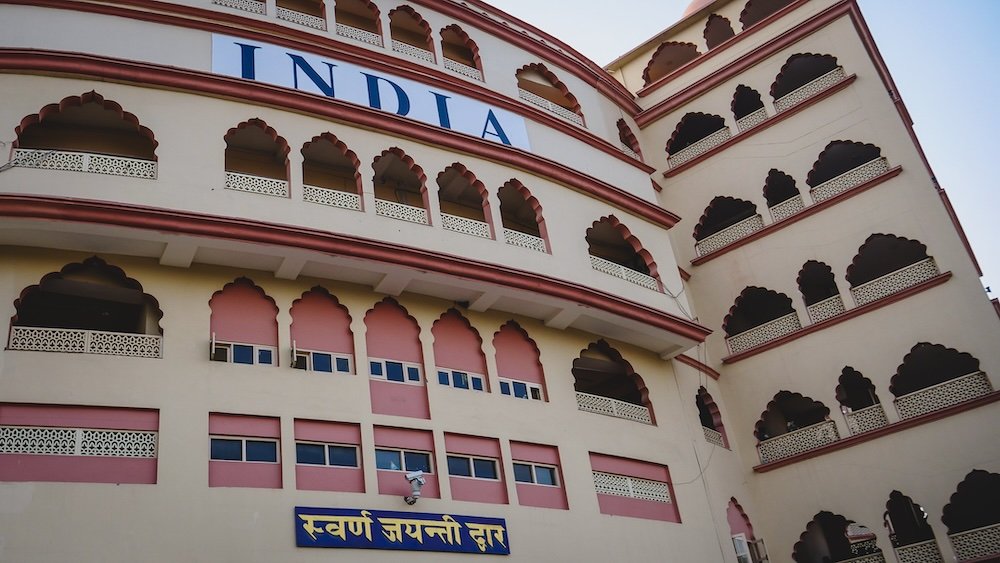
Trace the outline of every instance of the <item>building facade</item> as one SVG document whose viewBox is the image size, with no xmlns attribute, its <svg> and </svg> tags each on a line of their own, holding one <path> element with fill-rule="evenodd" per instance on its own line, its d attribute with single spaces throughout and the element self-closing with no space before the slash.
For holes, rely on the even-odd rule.
<svg viewBox="0 0 1000 563">
<path fill-rule="evenodd" d="M 11 322 L 0 360 L 0 561 L 195 561 L 442 560 L 500 554 L 518 561 L 984 561 L 1000 557 L 1000 449 L 995 439 L 1000 310 L 982 291 L 975 257 L 918 144 L 906 111 L 854 0 L 695 0 L 680 21 L 602 69 L 561 41 L 478 0 L 366 0 L 44 1 L 0 4 L 0 120 L 8 162 L 0 168 L 0 286 Z"/>
</svg>

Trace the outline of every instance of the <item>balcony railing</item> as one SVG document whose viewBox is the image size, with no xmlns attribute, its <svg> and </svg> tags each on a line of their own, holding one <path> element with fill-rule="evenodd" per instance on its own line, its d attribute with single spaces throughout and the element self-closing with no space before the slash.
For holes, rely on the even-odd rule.
<svg viewBox="0 0 1000 563">
<path fill-rule="evenodd" d="M 895 553 L 899 563 L 945 563 L 936 540 L 933 539 L 925 541 L 895 548 Z"/>
<path fill-rule="evenodd" d="M 591 255 L 590 260 L 593 269 L 603 273 L 611 275 L 641 286 L 654 291 L 659 291 L 659 285 L 656 279 L 646 274 L 631 269 L 606 259 Z"/>
<path fill-rule="evenodd" d="M 774 101 L 776 111 L 780 112 L 785 111 L 834 86 L 847 78 L 845 71 L 842 67 L 838 67 L 833 70 L 817 78 L 797 89 Z"/>
<path fill-rule="evenodd" d="M 845 308 L 841 297 L 839 294 L 807 306 L 807 313 L 812 323 L 817 323 L 826 319 L 831 318 L 845 312 Z"/>
<path fill-rule="evenodd" d="M 289 183 L 285 180 L 226 171 L 226 176 L 225 187 L 226 189 L 279 197 L 288 197 L 289 191 Z"/>
<path fill-rule="evenodd" d="M 95 354 L 155 358 L 162 358 L 162 337 L 158 335 L 135 334 L 78 329 L 72 329 L 41 327 L 12 326 L 7 349 L 14 350 Z"/>
<path fill-rule="evenodd" d="M 870 161 L 810 189 L 810 196 L 816 204 L 875 178 L 889 171 L 889 165 L 886 158 L 881 157 Z"/>
<path fill-rule="evenodd" d="M 385 200 L 375 199 L 375 208 L 376 214 L 396 219 L 420 224 L 429 225 L 429 218 L 426 210 L 422 208 Z"/>
<path fill-rule="evenodd" d="M 767 117 L 766 109 L 763 107 L 741 118 L 736 121 L 738 131 L 742 132 L 751 128 L 765 121 Z"/>
<path fill-rule="evenodd" d="M 478 69 L 460 62 L 444 57 L 444 66 L 446 69 L 460 74 L 479 81 L 483 81 L 483 77 L 482 72 Z"/>
<path fill-rule="evenodd" d="M 796 194 L 795 196 L 775 205 L 775 206 L 768 208 L 773 221 L 776 222 L 791 216 L 804 209 L 804 203 L 801 194 Z"/>
<path fill-rule="evenodd" d="M 666 503 L 670 503 L 671 499 L 668 484 L 663 482 L 622 475 L 593 471 L 593 478 L 596 493 Z"/>
<path fill-rule="evenodd" d="M 750 235 L 764 227 L 762 217 L 758 214 L 743 220 L 705 238 L 696 242 L 695 246 L 697 254 L 701 256 L 711 253 Z"/>
<path fill-rule="evenodd" d="M 381 47 L 383 46 L 383 41 L 381 35 L 375 33 L 339 23 L 335 25 L 335 31 L 337 35 L 358 41 Z"/>
<path fill-rule="evenodd" d="M 579 410 L 630 420 L 647 424 L 653 424 L 649 409 L 644 406 L 588 393 L 577 392 L 576 394 Z"/>
<path fill-rule="evenodd" d="M 872 553 L 874 554 L 869 554 L 844 560 L 839 560 L 838 563 L 885 563 L 884 557 L 882 553 Z"/>
<path fill-rule="evenodd" d="M 829 420 L 762 441 L 757 446 L 762 463 L 768 463 L 809 451 L 832 443 L 840 439 L 838 431 L 834 422 Z"/>
<path fill-rule="evenodd" d="M 975 560 L 984 561 L 989 557 L 994 557 L 1000 555 L 1000 523 L 992 525 L 948 535 L 959 562 Z"/>
<path fill-rule="evenodd" d="M 96 429 L 49 427 L 0 426 L 0 454 L 64 455 L 70 456 L 149 458 L 155 458 L 157 449 L 157 432 L 147 431 Z"/>
<path fill-rule="evenodd" d="M 391 42 L 392 50 L 405 55 L 431 63 L 435 62 L 434 53 L 426 49 L 420 48 L 392 38 Z"/>
<path fill-rule="evenodd" d="M 266 14 L 266 6 L 265 2 L 254 0 L 212 0 L 212 4 L 238 9 L 259 14 Z"/>
<path fill-rule="evenodd" d="M 583 124 L 583 118 L 574 112 L 526 90 L 519 88 L 518 91 L 519 98 L 542 108 L 563 118 L 582 126 Z M 447 67 L 447 60 L 445 58 Z"/>
<path fill-rule="evenodd" d="M 725 443 L 723 439 L 722 434 L 713 429 L 709 428 L 703 426 L 702 428 L 704 435 L 706 441 L 717 446 L 725 448 Z"/>
<path fill-rule="evenodd" d="M 994 392 L 986 372 L 979 371 L 922 389 L 896 398 L 894 403 L 900 418 L 904 420 L 949 407 Z"/>
<path fill-rule="evenodd" d="M 731 353 L 735 354 L 745 351 L 800 329 L 801 325 L 797 313 L 793 312 L 733 336 L 725 338 Z"/>
<path fill-rule="evenodd" d="M 880 403 L 844 414 L 851 435 L 856 435 L 871 431 L 888 425 L 888 421 L 883 407 Z"/>
<path fill-rule="evenodd" d="M 933 258 L 928 258 L 854 287 L 850 290 L 856 304 L 860 306 L 899 292 L 937 276 L 940 272 Z"/>
<path fill-rule="evenodd" d="M 667 160 L 668 168 L 674 168 L 683 164 L 691 160 L 728 140 L 732 136 L 729 127 L 723 127 L 696 142 L 673 154 L 669 155 Z"/>
<path fill-rule="evenodd" d="M 321 30 L 327 30 L 326 21 L 324 18 L 300 12 L 279 6 L 276 6 L 276 15 L 278 19 Z"/>
<path fill-rule="evenodd" d="M 481 221 L 453 215 L 442 213 L 442 227 L 447 230 L 484 238 L 491 238 L 489 223 Z"/>
<path fill-rule="evenodd" d="M 361 198 L 358 194 L 331 189 L 307 185 L 303 185 L 303 200 L 308 202 L 353 210 L 361 210 Z"/>
<path fill-rule="evenodd" d="M 117 156 L 80 152 L 40 149 L 15 149 L 11 164 L 18 167 L 85 172 L 148 179 L 155 179 L 157 175 L 157 163 L 153 161 Z"/>
<path fill-rule="evenodd" d="M 630 147 L 622 142 L 620 145 L 622 152 L 636 160 L 641 160 L 641 156 Z"/>
<path fill-rule="evenodd" d="M 505 241 L 508 244 L 533 250 L 544 253 L 546 252 L 546 247 L 544 239 L 533 235 L 510 229 L 505 228 L 503 229 Z"/>
</svg>

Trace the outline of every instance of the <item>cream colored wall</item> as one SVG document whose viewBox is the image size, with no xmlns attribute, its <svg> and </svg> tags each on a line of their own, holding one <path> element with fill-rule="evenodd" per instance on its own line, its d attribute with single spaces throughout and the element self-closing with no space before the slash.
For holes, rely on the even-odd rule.
<svg viewBox="0 0 1000 563">
<path fill-rule="evenodd" d="M 578 332 L 552 330 L 531 319 L 515 318 L 539 345 L 550 402 L 520 401 L 498 394 L 457 390 L 429 382 L 427 389 L 433 419 L 425 420 L 370 414 L 363 315 L 382 296 L 356 286 L 314 279 L 278 280 L 265 273 L 216 267 L 165 268 L 148 259 L 100 255 L 138 281 L 161 304 L 164 359 L 10 351 L 0 352 L 0 394 L 4 401 L 156 408 L 161 412 L 157 485 L 110 485 L 55 483 L 0 483 L 0 557 L 14 561 L 58 559 L 72 553 L 76 561 L 126 560 L 140 552 L 146 561 L 319 560 L 332 554 L 325 550 L 295 549 L 290 508 L 295 505 L 407 510 L 400 498 L 378 495 L 372 463 L 374 456 L 372 424 L 434 430 L 437 468 L 445 467 L 443 432 L 456 432 L 500 438 L 511 506 L 450 501 L 448 479 L 440 479 L 443 499 L 421 499 L 415 511 L 507 517 L 513 561 L 649 560 L 660 556 L 665 545 L 685 561 L 719 561 L 719 542 L 712 541 L 720 521 L 724 527 L 726 495 L 747 496 L 739 486 L 721 486 L 740 472 L 735 452 L 712 451 L 702 438 L 692 400 L 699 378 L 684 365 L 677 376 L 667 361 L 623 343 L 611 342 L 643 377 L 659 423 L 656 427 L 578 411 L 570 371 L 572 362 L 595 337 Z M 209 411 L 281 417 L 284 490 L 207 488 L 207 423 Z M 210 296 L 240 274 L 249 276 L 275 300 L 279 310 L 279 367 L 226 364 L 208 361 Z M 336 375 L 299 371 L 288 368 L 290 305 L 316 283 L 327 287 L 351 313 L 359 375 Z M 361 422 L 367 494 L 295 491 L 293 424 L 295 418 Z M 629 457 L 669 465 L 683 524 L 599 515 L 590 472 L 589 451 Z M 558 445 L 570 511 L 518 508 L 510 467 L 509 440 Z M 14 315 L 13 301 L 25 286 L 89 254 L 3 247 L 0 286 L 7 316 Z M 420 323 L 426 374 L 434 374 L 431 325 L 452 303 L 405 294 L 398 300 Z M 498 389 L 492 336 L 510 316 L 463 311 L 483 339 L 491 388 Z M 375 561 L 393 560 L 397 553 L 350 551 L 351 556 Z M 59 515 L 60 534 L 39 532 Z M 705 478 L 713 481 L 708 499 L 699 475 L 706 465 Z M 416 561 L 435 561 L 440 555 L 411 553 Z M 91 517 L 99 505 L 102 518 Z"/>
</svg>

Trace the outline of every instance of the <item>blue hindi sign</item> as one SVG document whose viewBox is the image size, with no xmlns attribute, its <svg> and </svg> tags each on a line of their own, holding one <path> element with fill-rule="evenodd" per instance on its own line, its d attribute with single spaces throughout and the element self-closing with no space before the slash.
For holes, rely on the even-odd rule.
<svg viewBox="0 0 1000 563">
<path fill-rule="evenodd" d="M 450 552 L 508 555 L 510 550 L 505 520 L 500 518 L 356 509 L 295 507 L 295 523 L 296 545 L 302 547 L 352 548 Z"/>
</svg>

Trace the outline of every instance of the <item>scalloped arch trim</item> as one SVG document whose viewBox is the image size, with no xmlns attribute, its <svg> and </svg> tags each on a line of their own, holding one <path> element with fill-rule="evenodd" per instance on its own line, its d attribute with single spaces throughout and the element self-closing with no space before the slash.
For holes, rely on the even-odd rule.
<svg viewBox="0 0 1000 563">
<path fill-rule="evenodd" d="M 522 67 L 515 72 L 515 76 L 519 77 L 522 72 L 529 71 L 533 71 L 538 73 L 542 76 L 554 87 L 559 90 L 571 105 L 570 110 L 583 118 L 582 109 L 576 97 L 571 93 L 566 85 L 560 80 L 542 63 L 531 63 Z"/>
<path fill-rule="evenodd" d="M 240 131 L 251 127 L 255 127 L 259 129 L 275 143 L 279 150 L 282 157 L 287 161 L 290 150 L 290 146 L 284 138 L 277 134 L 275 129 L 267 125 L 265 121 L 259 118 L 251 118 L 228 130 L 224 137 L 227 143 L 234 135 Z"/>
<path fill-rule="evenodd" d="M 361 194 L 362 188 L 362 179 L 360 171 L 361 164 L 359 159 L 354 151 L 350 150 L 346 144 L 340 140 L 333 134 L 328 132 L 322 133 L 322 134 L 315 136 L 309 141 L 305 143 L 300 151 L 303 155 L 308 147 L 314 143 L 324 142 L 328 142 L 334 146 L 334 148 L 350 161 L 354 170 L 354 175 L 357 187 L 357 193 Z"/>
<path fill-rule="evenodd" d="M 675 128 L 667 142 L 665 148 L 668 155 L 672 154 L 671 148 L 685 126 L 693 120 L 698 119 L 706 119 L 706 124 L 709 119 L 718 124 L 719 126 L 716 130 L 725 127 L 725 119 L 718 115 L 699 112 L 689 112 L 682 117 Z"/>
<path fill-rule="evenodd" d="M 645 249 L 637 237 L 633 235 L 628 227 L 620 222 L 620 221 L 614 214 L 610 214 L 599 219 L 593 222 L 591 227 L 586 230 L 588 238 L 592 230 L 597 227 L 600 223 L 605 223 L 611 226 L 632 249 L 636 254 L 640 256 L 648 269 L 651 277 L 655 278 L 659 282 L 660 280 L 656 263 L 649 252 Z"/>
<path fill-rule="evenodd" d="M 687 42 L 668 41 L 661 44 L 652 55 L 642 74 L 645 86 L 669 74 L 686 63 L 698 58 L 701 54 L 695 44 Z M 658 76 L 653 77 L 652 73 L 662 57 L 670 57 L 672 54 L 676 59 L 669 62 Z"/>
</svg>

